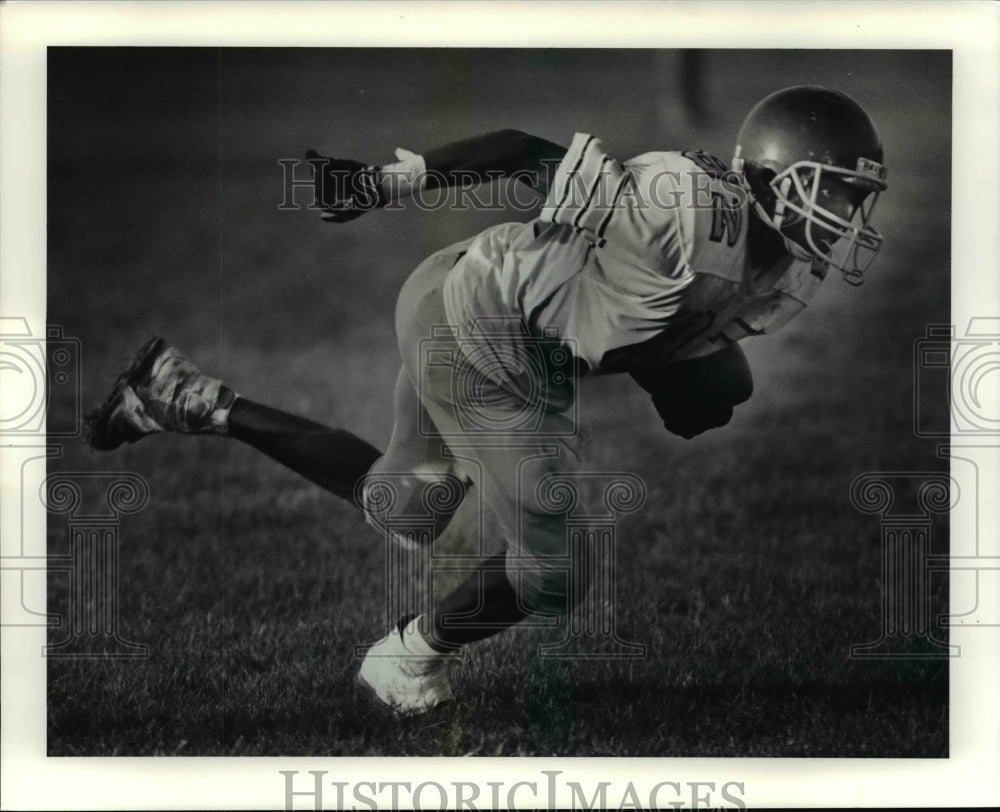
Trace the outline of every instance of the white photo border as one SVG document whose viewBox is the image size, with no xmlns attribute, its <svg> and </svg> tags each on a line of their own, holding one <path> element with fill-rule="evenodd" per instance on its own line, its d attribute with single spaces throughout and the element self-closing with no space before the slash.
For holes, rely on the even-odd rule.
<svg viewBox="0 0 1000 812">
<path fill-rule="evenodd" d="M 9 2 L 0 7 L 0 213 L 0 306 L 4 315 L 26 315 L 34 334 L 44 336 L 46 301 L 46 46 L 64 45 L 227 46 L 409 46 L 851 48 L 950 49 L 953 53 L 953 100 L 952 325 L 966 325 L 973 316 L 1000 316 L 997 156 L 1000 101 L 1000 29 L 996 4 L 931 2 L 468 3 L 324 2 L 286 3 L 245 2 L 51 3 Z M 24 809 L 284 808 L 284 770 L 327 770 L 329 780 L 458 781 L 545 782 L 544 770 L 561 770 L 560 782 L 605 780 L 647 788 L 661 781 L 743 783 L 741 798 L 748 807 L 805 806 L 958 806 L 999 804 L 1000 700 L 995 681 L 1000 669 L 1000 628 L 951 628 L 952 642 L 963 647 L 951 670 L 951 756 L 946 759 L 714 759 L 478 758 L 474 760 L 387 758 L 46 758 L 45 660 L 38 655 L 45 629 L 2 628 L 2 807 Z M 1 455 L 3 545 L 7 555 L 21 508 L 9 455 Z M 981 536 L 999 556 L 997 504 L 981 503 Z M 24 527 L 44 532 L 45 515 L 25 516 Z"/>
</svg>

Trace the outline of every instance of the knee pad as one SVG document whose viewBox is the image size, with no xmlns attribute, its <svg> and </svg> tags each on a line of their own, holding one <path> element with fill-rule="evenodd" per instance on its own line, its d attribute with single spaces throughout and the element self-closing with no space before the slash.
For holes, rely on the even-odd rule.
<svg viewBox="0 0 1000 812">
<path fill-rule="evenodd" d="M 405 549 L 418 550 L 434 542 L 447 526 L 455 512 L 463 500 L 468 487 L 462 480 L 451 474 L 429 477 L 416 474 L 394 474 L 373 472 L 366 477 L 361 489 L 361 502 L 366 522 Z"/>
<path fill-rule="evenodd" d="M 417 542 L 412 534 L 402 532 L 403 527 L 397 527 L 391 517 L 390 512 L 394 502 L 394 489 L 388 487 L 385 480 L 366 478 L 362 488 L 362 496 L 361 501 L 366 523 L 388 537 L 396 544 L 404 549 L 413 550 L 420 549 L 423 545 Z"/>
</svg>

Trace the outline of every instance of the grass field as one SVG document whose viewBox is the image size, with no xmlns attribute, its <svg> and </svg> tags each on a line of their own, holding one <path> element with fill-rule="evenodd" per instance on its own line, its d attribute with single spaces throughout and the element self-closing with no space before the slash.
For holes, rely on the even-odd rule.
<svg viewBox="0 0 1000 812">
<path fill-rule="evenodd" d="M 817 83 L 839 88 L 863 101 L 883 130 L 891 188 L 878 206 L 886 247 L 862 290 L 853 290 L 832 275 L 809 311 L 780 334 L 746 344 L 758 389 L 728 427 L 688 442 L 666 434 L 642 392 L 614 378 L 588 381 L 581 393 L 581 413 L 594 434 L 595 469 L 633 471 L 648 485 L 647 505 L 619 523 L 616 617 L 620 636 L 648 647 L 638 661 L 551 661 L 535 653 L 559 631 L 522 629 L 473 647 L 455 673 L 458 702 L 422 719 L 397 721 L 367 703 L 354 687 L 355 648 L 384 634 L 385 547 L 353 509 L 238 443 L 209 438 L 157 437 L 103 456 L 71 443 L 50 470 L 137 472 L 150 483 L 150 505 L 121 522 L 119 609 L 122 635 L 150 647 L 149 659 L 48 661 L 49 755 L 359 755 L 946 756 L 948 752 L 948 668 L 945 660 L 851 660 L 848 648 L 880 634 L 879 519 L 852 508 L 849 486 L 864 471 L 944 471 L 931 442 L 913 437 L 913 345 L 928 325 L 949 320 L 950 65 L 947 53 L 710 51 L 703 56 L 707 119 L 690 121 L 680 108 L 676 53 L 507 51 L 115 50 L 49 49 L 49 321 L 82 342 L 83 402 L 99 403 L 118 370 L 147 335 L 161 333 L 249 397 L 355 432 L 383 447 L 391 432 L 391 391 L 398 364 L 392 322 L 395 293 L 411 268 L 429 252 L 512 215 L 496 211 L 380 212 L 343 227 L 325 226 L 307 212 L 279 211 L 283 190 L 278 159 L 299 157 L 309 147 L 378 162 L 399 145 L 417 150 L 491 129 L 513 126 L 567 144 L 575 129 L 599 134 L 613 155 L 698 146 L 728 158 L 739 122 L 757 98 L 788 84 Z M 52 574 L 49 611 L 64 613 L 69 595 L 65 576 Z M 65 518 L 50 518 L 49 553 L 67 551 Z M 445 551 L 470 550 L 458 528 L 441 541 Z M 945 584 L 933 582 L 935 608 L 947 607 Z M 934 547 L 947 548 L 947 524 L 935 526 Z"/>
</svg>

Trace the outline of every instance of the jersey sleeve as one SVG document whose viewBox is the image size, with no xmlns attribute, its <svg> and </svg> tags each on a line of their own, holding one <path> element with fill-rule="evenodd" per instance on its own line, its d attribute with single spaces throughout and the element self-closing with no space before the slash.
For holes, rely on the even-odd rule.
<svg viewBox="0 0 1000 812">
<path fill-rule="evenodd" d="M 655 171 L 655 164 L 631 162 L 624 164 L 606 154 L 600 140 L 589 134 L 577 133 L 559 166 L 540 214 L 540 220 L 582 231 L 599 249 L 609 245 L 636 258 L 666 276 L 675 277 L 686 269 L 681 254 L 677 191 L 667 187 L 673 179 L 671 173 Z"/>
<path fill-rule="evenodd" d="M 588 231 L 602 238 L 610 225 L 609 211 L 617 201 L 619 187 L 627 183 L 627 172 L 620 163 L 606 154 L 599 139 L 584 133 L 576 133 L 566 154 L 561 161 L 541 212 L 541 220 Z"/>
</svg>

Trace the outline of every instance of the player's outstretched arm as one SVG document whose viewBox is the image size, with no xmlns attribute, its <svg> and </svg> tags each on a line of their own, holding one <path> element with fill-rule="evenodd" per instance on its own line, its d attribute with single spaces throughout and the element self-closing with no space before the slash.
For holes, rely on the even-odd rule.
<svg viewBox="0 0 1000 812">
<path fill-rule="evenodd" d="M 528 184 L 542 195 L 546 194 L 557 164 L 566 153 L 566 148 L 544 139 L 515 130 L 500 130 L 431 149 L 423 155 L 401 149 L 396 150 L 396 161 L 379 167 L 348 159 L 328 158 L 310 150 L 306 157 L 313 167 L 316 196 L 323 206 L 323 220 L 334 222 L 347 222 L 364 213 L 412 195 L 417 188 L 437 188 L 490 182 L 505 177 L 512 177 Z"/>
<path fill-rule="evenodd" d="M 486 182 L 503 177 L 513 177 L 528 184 L 542 195 L 546 194 L 557 164 L 567 152 L 566 148 L 544 139 L 511 129 L 504 129 L 449 144 L 428 151 L 423 157 L 426 168 L 426 184 L 428 188 L 462 185 L 467 183 Z"/>
</svg>

